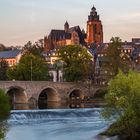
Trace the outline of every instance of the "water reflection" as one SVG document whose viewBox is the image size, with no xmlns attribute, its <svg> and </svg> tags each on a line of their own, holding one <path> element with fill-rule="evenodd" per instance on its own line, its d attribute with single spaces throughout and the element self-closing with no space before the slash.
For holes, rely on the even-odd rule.
<svg viewBox="0 0 140 140">
<path fill-rule="evenodd" d="M 27 104 L 13 104 L 12 106 L 12 110 L 29 110 L 33 108 L 29 108 L 31 107 Z"/>
<path fill-rule="evenodd" d="M 55 109 L 64 108 L 65 107 L 66 109 L 66 105 L 60 102 L 42 102 L 38 104 L 38 109 Z"/>
<path fill-rule="evenodd" d="M 41 102 L 37 104 L 38 103 L 34 104 L 36 103 L 32 104 L 14 104 L 12 107 L 13 110 L 25 110 L 40 109 L 62 109 L 77 108 L 88 108 L 101 107 L 103 104 L 103 102 L 97 102 L 99 101 L 91 102 L 73 102 L 75 101 L 69 102 L 57 102 L 49 101 L 47 102 Z"/>
</svg>

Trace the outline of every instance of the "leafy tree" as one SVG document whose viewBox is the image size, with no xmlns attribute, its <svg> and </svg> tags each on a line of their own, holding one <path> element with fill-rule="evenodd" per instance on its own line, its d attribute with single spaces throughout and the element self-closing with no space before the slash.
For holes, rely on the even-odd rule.
<svg viewBox="0 0 140 140">
<path fill-rule="evenodd" d="M 127 72 L 129 69 L 130 60 L 129 56 L 124 53 L 121 52 L 122 48 L 122 42 L 120 38 L 118 37 L 112 37 L 110 41 L 111 41 L 107 49 L 107 56 L 110 63 L 111 64 L 106 66 L 109 67 L 110 71 L 113 75 L 113 76 L 117 75 L 117 74 L 119 70 L 120 69 L 125 72 Z"/>
<path fill-rule="evenodd" d="M 106 100 L 107 106 L 104 110 L 103 112 L 103 116 L 106 118 L 114 117 L 116 118 L 116 122 L 108 129 L 108 134 L 114 135 L 124 135 L 131 139 L 132 140 L 137 137 L 138 140 L 140 137 L 140 93 L 140 74 L 135 72 L 130 71 L 127 75 L 124 74 L 120 71 L 118 75 L 111 81 L 110 81 L 108 89 L 108 93 L 105 98 Z"/>
<path fill-rule="evenodd" d="M 32 43 L 31 41 L 28 41 L 26 45 L 25 43 L 23 50 L 24 50 L 24 53 L 25 55 L 30 54 L 40 56 L 42 56 L 42 53 L 44 49 L 44 43 L 43 39 L 41 39 L 39 40 L 33 44 Z"/>
<path fill-rule="evenodd" d="M 10 110 L 9 100 L 8 95 L 7 97 L 5 93 L 1 88 L 0 90 L 0 121 L 7 118 L 9 116 Z"/>
<path fill-rule="evenodd" d="M 6 48 L 3 44 L 0 44 L 0 51 L 4 51 Z"/>
<path fill-rule="evenodd" d="M 68 45 L 68 46 L 63 47 L 58 51 L 60 59 L 64 62 L 64 79 L 66 79 L 66 81 L 73 81 L 84 80 L 88 79 L 90 68 L 91 67 L 90 64 L 92 58 L 90 54 L 87 51 L 87 49 L 79 46 Z"/>
<path fill-rule="evenodd" d="M 9 79 L 22 80 L 49 80 L 49 77 L 48 68 L 46 64 L 44 59 L 38 56 L 36 56 L 29 54 L 31 55 L 26 55 L 22 56 L 21 60 L 20 60 L 19 64 L 11 68 L 7 71 L 7 76 L 8 74 Z"/>
<path fill-rule="evenodd" d="M 43 53 L 44 47 L 44 39 L 40 39 L 36 42 L 35 43 L 36 49 L 37 47 L 41 55 L 42 51 Z"/>
<path fill-rule="evenodd" d="M 5 120 L 9 117 L 10 113 L 10 108 L 9 99 L 6 95 L 4 91 L 0 89 L 0 139 L 3 138 L 4 138 L 6 129 L 5 124 Z"/>
<path fill-rule="evenodd" d="M 8 78 L 6 72 L 8 68 L 8 64 L 4 59 L 0 59 L 0 80 L 7 80 Z"/>
</svg>

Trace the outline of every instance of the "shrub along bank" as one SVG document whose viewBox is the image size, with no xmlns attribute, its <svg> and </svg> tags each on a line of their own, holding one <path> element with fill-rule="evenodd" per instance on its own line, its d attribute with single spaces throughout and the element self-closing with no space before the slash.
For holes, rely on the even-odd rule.
<svg viewBox="0 0 140 140">
<path fill-rule="evenodd" d="M 116 122 L 113 123 L 103 134 L 110 136 L 114 136 L 117 135 L 122 138 L 120 139 L 132 140 L 136 140 L 140 139 L 140 74 L 136 72 L 131 71 L 126 74 L 124 74 L 120 71 L 116 77 L 112 80 L 110 81 L 108 89 L 108 94 L 106 94 L 105 99 L 107 105 L 104 109 L 102 113 L 102 116 L 106 119 L 115 118 Z"/>
</svg>

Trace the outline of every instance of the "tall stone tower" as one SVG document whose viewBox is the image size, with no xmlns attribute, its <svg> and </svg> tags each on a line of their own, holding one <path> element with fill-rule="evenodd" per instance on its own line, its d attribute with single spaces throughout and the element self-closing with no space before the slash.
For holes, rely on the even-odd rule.
<svg viewBox="0 0 140 140">
<path fill-rule="evenodd" d="M 66 21 L 64 25 L 64 28 L 65 32 L 68 32 L 69 28 L 69 25 L 67 21 Z"/>
<path fill-rule="evenodd" d="M 95 44 L 102 43 L 103 43 L 103 29 L 101 21 L 98 14 L 97 15 L 96 8 L 93 6 L 91 10 L 89 17 L 88 15 L 87 28 L 87 36 L 86 41 L 88 44 L 97 43 Z"/>
</svg>

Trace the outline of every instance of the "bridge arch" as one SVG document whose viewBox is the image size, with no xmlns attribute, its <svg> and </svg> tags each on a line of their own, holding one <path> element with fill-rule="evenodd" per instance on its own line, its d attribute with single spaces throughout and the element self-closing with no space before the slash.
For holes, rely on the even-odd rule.
<svg viewBox="0 0 140 140">
<path fill-rule="evenodd" d="M 80 89 L 74 89 L 70 91 L 68 95 L 69 95 L 69 99 L 72 100 L 80 100 L 84 99 L 84 94 L 82 90 Z"/>
<path fill-rule="evenodd" d="M 10 103 L 11 105 L 16 104 L 25 104 L 29 101 L 27 101 L 27 96 L 25 91 L 22 87 L 16 86 L 12 86 L 8 88 L 6 92 L 6 93 L 9 97 L 10 99 Z"/>
<path fill-rule="evenodd" d="M 46 87 L 48 88 L 44 88 L 40 93 L 38 97 L 38 107 L 41 108 L 46 108 L 48 106 L 48 102 L 59 102 L 61 99 L 59 93 L 56 91 L 57 90 L 51 87 Z"/>
<path fill-rule="evenodd" d="M 106 93 L 107 93 L 107 89 L 104 89 L 100 88 L 98 89 L 94 92 L 94 96 L 92 97 L 97 98 L 104 98 Z"/>
</svg>

